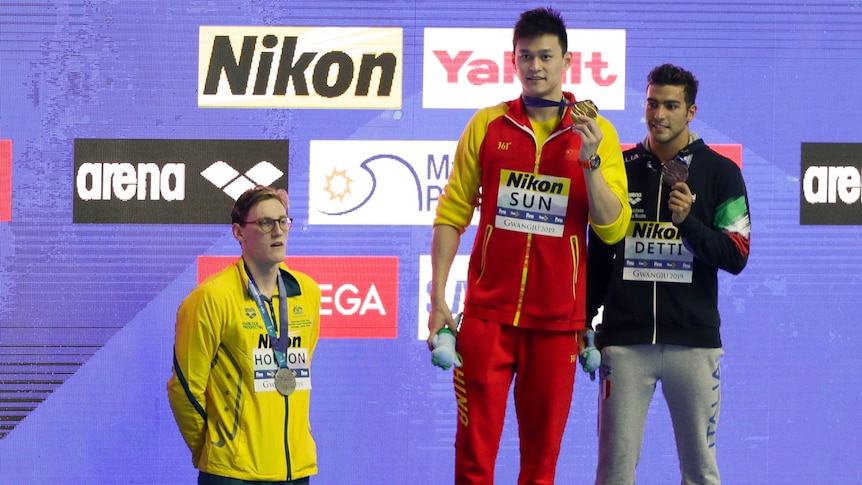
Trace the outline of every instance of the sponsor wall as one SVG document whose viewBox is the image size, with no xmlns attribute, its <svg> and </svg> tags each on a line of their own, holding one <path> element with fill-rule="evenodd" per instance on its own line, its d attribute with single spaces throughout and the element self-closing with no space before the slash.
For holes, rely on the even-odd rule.
<svg viewBox="0 0 862 485">
<path fill-rule="evenodd" d="M 483 2 L 309 2 L 36 2 L 0 5 L 0 335 L 0 483 L 194 484 L 196 474 L 167 404 L 175 310 L 198 281 L 233 261 L 240 251 L 228 228 L 231 203 L 247 186 L 265 184 L 289 189 L 294 224 L 288 239 L 288 264 L 315 277 L 323 289 L 322 328 L 313 381 L 312 425 L 319 449 L 320 473 L 313 483 L 451 483 L 457 413 L 450 373 L 433 367 L 426 347 L 431 227 L 436 201 L 446 181 L 461 130 L 476 108 L 514 98 L 521 91 L 511 64 L 511 25 L 528 4 L 505 0 L 492 10 Z M 750 266 L 739 276 L 719 275 L 724 345 L 722 414 L 718 434 L 718 453 L 725 483 L 855 483 L 862 472 L 857 348 L 862 342 L 862 218 L 862 92 L 856 88 L 862 71 L 862 7 L 852 2 L 803 3 L 783 2 L 607 3 L 550 2 L 568 18 L 574 65 L 565 75 L 566 90 L 595 101 L 628 147 L 644 138 L 644 77 L 654 65 L 670 61 L 691 69 L 702 82 L 693 130 L 743 167 L 753 212 Z M 557 475 L 559 483 L 593 483 L 597 385 L 580 372 Z M 679 481 L 670 422 L 659 387 L 649 416 L 638 478 L 645 484 Z M 517 430 L 510 418 L 502 440 L 497 475 L 500 483 L 515 483 L 518 467 Z M 468 251 L 476 229 L 470 227 L 456 259 L 447 294 L 454 312 L 462 307 Z"/>
</svg>

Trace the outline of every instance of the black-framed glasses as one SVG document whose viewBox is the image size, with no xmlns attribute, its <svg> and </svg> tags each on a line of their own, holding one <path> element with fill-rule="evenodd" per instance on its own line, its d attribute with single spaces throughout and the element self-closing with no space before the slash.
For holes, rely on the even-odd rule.
<svg viewBox="0 0 862 485">
<path fill-rule="evenodd" d="M 279 219 L 265 218 L 261 218 L 254 220 L 245 221 L 244 224 L 256 224 L 265 232 L 272 232 L 276 225 L 282 230 L 286 231 L 290 229 L 294 218 L 288 217 L 284 217 Z"/>
</svg>

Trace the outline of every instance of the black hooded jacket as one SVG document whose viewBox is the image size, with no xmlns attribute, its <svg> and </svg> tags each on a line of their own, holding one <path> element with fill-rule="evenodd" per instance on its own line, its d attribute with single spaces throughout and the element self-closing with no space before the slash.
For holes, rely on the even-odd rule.
<svg viewBox="0 0 862 485">
<path fill-rule="evenodd" d="M 689 163 L 687 183 L 695 197 L 690 214 L 679 226 L 673 225 L 668 204 L 670 188 L 662 179 L 662 162 L 641 143 L 624 153 L 632 215 L 625 239 L 610 247 L 591 235 L 589 242 L 587 269 L 587 321 L 595 317 L 600 306 L 604 305 L 602 323 L 597 330 L 597 346 L 665 343 L 692 347 L 721 348 L 717 273 L 719 268 L 735 275 L 742 271 L 748 260 L 750 228 L 746 188 L 739 168 L 734 162 L 710 149 L 702 140 L 696 139 L 678 154 Z"/>
</svg>

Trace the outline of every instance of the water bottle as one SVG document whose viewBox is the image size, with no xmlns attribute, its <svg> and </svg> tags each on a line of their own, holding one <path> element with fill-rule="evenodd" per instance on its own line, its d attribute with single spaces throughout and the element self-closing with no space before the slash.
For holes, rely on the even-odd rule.
<svg viewBox="0 0 862 485">
<path fill-rule="evenodd" d="M 586 346 L 579 356 L 579 360 L 584 371 L 590 373 L 590 380 L 595 380 L 595 371 L 598 370 L 601 365 L 601 353 L 595 346 L 595 332 L 592 330 L 588 330 L 586 334 Z"/>
<path fill-rule="evenodd" d="M 456 368 L 461 366 L 461 360 L 455 349 L 456 339 L 452 332 L 447 328 L 443 328 L 435 335 L 432 341 L 433 350 L 432 351 L 432 364 L 447 371 L 453 364 Z"/>
</svg>

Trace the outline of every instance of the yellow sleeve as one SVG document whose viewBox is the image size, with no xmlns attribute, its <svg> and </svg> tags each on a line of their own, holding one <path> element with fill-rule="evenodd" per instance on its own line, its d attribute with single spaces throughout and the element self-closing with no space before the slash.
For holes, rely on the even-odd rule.
<svg viewBox="0 0 862 485">
<path fill-rule="evenodd" d="M 497 106 L 477 111 L 468 123 L 459 140 L 454 158 L 453 165 L 447 184 L 438 200 L 434 225 L 443 224 L 453 226 L 463 233 L 469 225 L 479 203 L 481 180 L 482 175 L 479 154 L 483 142 L 490 122 L 505 113 L 505 102 Z"/>
<path fill-rule="evenodd" d="M 205 392 L 209 378 L 211 363 L 218 347 L 218 339 L 213 326 L 221 322 L 223 310 L 219 310 L 214 297 L 199 286 L 183 301 L 177 313 L 176 328 L 172 374 L 167 386 L 168 399 L 179 429 L 192 454 L 193 463 L 197 466 L 206 440 L 206 403 Z"/>
<path fill-rule="evenodd" d="M 604 117 L 598 116 L 597 122 L 603 134 L 603 138 L 598 149 L 598 153 L 601 159 L 600 169 L 611 190 L 621 202 L 622 209 L 618 218 L 610 224 L 604 225 L 598 225 L 591 222 L 591 226 L 602 241 L 608 244 L 614 244 L 624 238 L 631 216 L 631 208 L 628 201 L 628 190 L 626 173 L 618 135 L 614 126 Z"/>
</svg>

